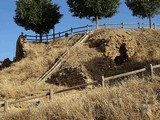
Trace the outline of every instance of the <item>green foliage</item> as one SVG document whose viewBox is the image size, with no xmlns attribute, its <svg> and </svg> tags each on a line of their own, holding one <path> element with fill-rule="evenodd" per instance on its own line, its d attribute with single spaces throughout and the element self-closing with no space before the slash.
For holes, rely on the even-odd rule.
<svg viewBox="0 0 160 120">
<path fill-rule="evenodd" d="M 117 9 L 120 3 L 119 0 L 67 0 L 67 4 L 68 4 L 70 8 L 70 12 L 72 12 L 74 17 L 75 16 L 81 18 L 86 18 L 90 20 L 95 21 L 97 16 L 99 20 L 100 19 L 103 18 L 112 17 L 116 12 L 117 14 Z"/>
<path fill-rule="evenodd" d="M 62 16 L 63 15 L 59 13 L 59 8 L 60 8 L 57 4 L 53 4 L 52 5 L 51 0 L 19 0 L 15 2 L 17 7 L 15 11 L 16 13 L 16 15 L 14 17 L 15 23 L 18 25 L 23 27 L 27 30 L 31 30 L 35 32 L 40 34 L 44 34 L 49 32 L 49 30 L 53 28 L 55 24 L 59 23 L 59 21 Z"/>
<path fill-rule="evenodd" d="M 136 16 L 142 18 L 151 18 L 158 14 L 160 14 L 160 0 L 126 0 L 125 3 L 130 10 L 132 10 L 133 14 L 133 16 Z"/>
</svg>

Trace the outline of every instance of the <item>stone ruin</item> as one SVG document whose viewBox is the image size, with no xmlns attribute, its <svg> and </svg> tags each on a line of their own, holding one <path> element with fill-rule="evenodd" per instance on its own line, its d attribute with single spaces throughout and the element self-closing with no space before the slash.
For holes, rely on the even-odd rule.
<svg viewBox="0 0 160 120">
<path fill-rule="evenodd" d="M 82 65 L 77 68 L 70 67 L 66 68 L 63 69 L 59 71 L 55 74 L 52 75 L 51 79 L 47 79 L 49 80 L 47 81 L 46 82 L 58 85 L 68 86 L 70 87 L 74 86 L 88 83 L 93 82 L 91 79 L 91 77 L 89 73 L 89 71 L 87 71 L 87 69 Z M 90 88 L 93 86 L 87 86 Z"/>
<path fill-rule="evenodd" d="M 25 52 L 23 48 L 24 48 L 24 43 L 26 43 L 26 37 L 22 35 L 20 36 L 19 37 L 16 44 L 16 55 L 14 61 L 18 61 L 25 57 Z"/>
<path fill-rule="evenodd" d="M 112 66 L 116 65 L 120 65 L 132 57 L 135 53 L 138 45 L 137 46 L 137 42 L 133 35 L 128 31 L 115 29 L 107 30 L 102 29 L 102 30 L 97 31 L 95 35 L 90 37 L 87 43 L 91 48 L 95 48 L 99 51 L 104 53 L 107 59 L 110 59 L 110 65 Z"/>
</svg>

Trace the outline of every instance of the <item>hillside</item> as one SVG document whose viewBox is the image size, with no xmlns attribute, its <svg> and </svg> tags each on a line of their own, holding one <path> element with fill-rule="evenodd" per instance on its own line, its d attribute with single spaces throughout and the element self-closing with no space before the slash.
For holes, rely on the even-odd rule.
<svg viewBox="0 0 160 120">
<path fill-rule="evenodd" d="M 141 29 L 139 30 L 110 29 L 100 29 L 98 30 L 94 30 L 89 36 L 86 41 L 80 44 L 70 51 L 64 58 L 61 64 L 52 75 L 51 78 L 41 82 L 35 86 L 34 84 L 41 76 L 44 73 L 53 65 L 58 61 L 61 56 L 83 36 L 83 34 L 80 34 L 65 38 L 61 38 L 57 39 L 52 42 L 48 43 L 34 43 L 26 42 L 25 38 L 19 39 L 20 40 L 17 45 L 17 62 L 14 62 L 11 66 L 0 71 L 0 101 L 8 99 L 12 100 L 15 99 L 19 99 L 24 97 L 42 93 L 49 89 L 57 90 L 94 81 L 101 81 L 101 76 L 104 75 L 105 77 L 129 71 L 148 66 L 149 63 L 156 64 L 160 63 L 160 30 Z M 151 100 L 154 104 L 151 105 L 155 118 L 158 114 L 156 112 L 159 107 L 156 106 L 159 105 L 159 78 L 151 82 L 148 82 L 148 78 L 140 78 L 134 77 L 126 83 L 122 83 L 121 86 L 109 86 L 105 89 L 97 88 L 94 90 L 89 92 L 88 90 L 80 91 L 74 91 L 61 96 L 57 96 L 55 99 L 54 104 L 59 106 L 60 108 L 57 110 L 61 111 L 70 102 L 67 102 L 64 106 L 63 101 L 64 99 L 70 101 L 77 101 L 76 96 L 80 95 L 83 99 L 79 99 L 78 104 L 82 103 L 83 100 L 85 105 L 80 107 L 86 106 L 87 101 L 96 102 L 98 98 L 105 99 L 106 103 L 113 99 L 118 102 L 119 100 L 118 96 L 125 96 L 122 99 L 124 103 L 120 104 L 121 105 L 128 101 L 127 106 L 128 108 L 121 108 L 124 110 L 122 114 L 125 116 L 125 110 L 130 112 L 128 114 L 134 113 L 134 115 L 130 118 L 134 118 L 135 112 L 133 111 L 135 104 L 139 104 L 135 110 L 143 109 L 143 104 L 141 104 L 143 97 L 147 100 L 151 98 Z M 100 104 L 100 113 L 102 110 L 106 116 L 108 111 L 115 112 L 113 116 L 107 116 L 106 118 L 116 119 L 117 113 L 119 111 L 112 110 L 112 104 L 109 107 L 107 111 L 104 111 L 106 107 L 104 102 L 104 104 Z M 15 116 L 15 120 L 22 119 L 26 119 L 22 117 L 27 113 L 25 112 L 30 113 L 30 111 L 22 111 Z M 42 118 L 36 118 L 38 112 L 42 112 L 43 116 L 45 108 L 50 110 L 47 106 L 37 111 L 34 108 L 35 114 L 34 112 L 35 119 L 44 119 Z M 85 112 L 87 115 L 89 111 L 77 111 L 77 116 L 67 115 L 69 116 L 63 119 L 68 119 L 71 117 L 78 119 L 80 113 Z M 57 119 L 63 118 L 63 116 L 67 116 L 65 112 L 61 114 L 58 111 Z M 28 105 L 24 104 L 22 105 L 17 105 L 10 109 L 20 108 Z M 132 104 L 130 100 L 133 98 L 137 99 L 137 103 Z M 93 112 L 95 106 L 90 105 L 89 109 Z M 145 91 L 147 93 L 143 96 L 139 95 Z M 10 119 L 10 117 L 13 117 L 12 114 L 8 117 L 3 119 Z M 126 98 L 127 94 L 131 94 L 130 98 Z M 94 114 L 91 114 L 90 118 L 91 117 L 95 118 Z M 74 110 L 76 109 L 71 109 L 71 114 Z M 157 69 L 156 74 L 160 73 Z M 105 95 L 109 95 L 107 98 L 102 96 L 107 96 Z M 70 107 L 76 107 L 76 104 Z M 115 105 L 117 109 L 117 104 L 112 103 Z M 112 95 L 113 91 L 116 95 Z M 57 107 L 53 105 L 51 108 Z M 61 101 L 60 103 L 55 100 Z M 146 90 L 149 88 L 150 88 L 147 92 Z M 87 120 L 89 118 L 83 118 Z M 84 99 L 87 97 L 89 99 Z M 52 112 L 56 114 L 53 110 Z M 137 94 L 137 98 L 135 98 Z M 31 105 L 29 102 L 29 106 Z M 29 119 L 33 119 L 32 117 Z"/>
<path fill-rule="evenodd" d="M 115 75 L 115 74 L 140 68 L 145 65 L 149 63 L 155 64 L 159 63 L 160 59 L 160 30 L 152 30 L 148 29 L 136 30 L 110 29 L 100 29 L 94 31 L 88 38 L 85 42 L 79 45 L 75 48 L 66 56 L 64 61 L 54 74 L 52 75 L 51 79 L 44 81 L 35 87 L 34 87 L 33 83 L 53 64 L 59 59 L 61 55 L 78 41 L 83 35 L 77 35 L 70 37 L 62 39 L 57 39 L 52 42 L 47 44 L 41 43 L 30 43 L 23 41 L 22 44 L 24 54 L 23 59 L 19 61 L 14 63 L 9 67 L 0 71 L 0 91 L 1 99 L 8 98 L 13 98 L 17 97 L 31 94 L 51 88 L 58 89 L 65 86 L 72 86 L 92 81 L 99 81 L 102 75 L 107 76 Z M 126 54 L 128 55 L 129 59 L 124 63 L 118 66 L 115 65 L 114 61 L 115 57 L 120 55 L 120 48 L 123 43 L 125 43 Z"/>
<path fill-rule="evenodd" d="M 70 51 L 64 58 L 61 64 L 52 75 L 51 78 L 46 80 L 47 81 L 42 81 L 35 86 L 34 82 L 53 65 L 58 61 L 61 56 L 83 36 L 83 34 L 76 35 L 69 37 L 65 38 L 57 39 L 52 42 L 48 43 L 34 43 L 26 42 L 25 38 L 18 39 L 17 46 L 16 56 L 17 62 L 14 62 L 11 66 L 0 71 L 0 101 L 8 99 L 12 100 L 15 99 L 19 99 L 24 97 L 42 93 L 49 89 L 57 90 L 94 81 L 101 82 L 101 76 L 104 75 L 105 77 L 133 70 L 144 67 L 150 63 L 155 64 L 160 63 L 160 31 L 158 30 L 143 29 L 137 30 L 111 29 L 100 29 L 92 32 L 86 40 L 86 41 L 80 44 Z M 151 89 L 157 90 L 157 84 L 159 87 L 159 79 L 153 83 Z M 124 61 L 118 60 L 117 64 L 115 58 L 122 58 Z M 158 69 L 155 73 L 159 74 Z M 139 90 L 138 86 L 136 90 Z M 80 93 L 77 90 L 76 93 Z M 68 96 L 72 96 L 72 93 Z M 23 107 L 20 105 L 19 108 Z"/>
<path fill-rule="evenodd" d="M 83 90 L 82 92 L 75 94 L 70 95 L 68 94 L 54 97 L 53 102 L 47 103 L 42 103 L 42 105 L 38 107 L 33 106 L 33 105 L 28 108 L 30 109 L 24 109 L 20 111 L 17 111 L 14 107 L 14 110 L 9 112 L 8 112 L 1 117 L 2 120 L 35 120 L 129 120 L 127 119 L 134 120 L 159 120 L 160 112 L 159 113 L 160 107 L 160 94 L 159 83 L 155 82 L 147 82 L 146 80 L 142 79 L 133 78 L 128 81 L 117 86 L 102 88 L 97 88 L 90 91 L 91 90 Z"/>
</svg>

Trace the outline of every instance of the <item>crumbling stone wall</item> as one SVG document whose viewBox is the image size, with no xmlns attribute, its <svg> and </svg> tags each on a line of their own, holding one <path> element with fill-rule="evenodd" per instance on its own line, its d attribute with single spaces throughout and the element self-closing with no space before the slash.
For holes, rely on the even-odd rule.
<svg viewBox="0 0 160 120">
<path fill-rule="evenodd" d="M 137 46 L 137 43 L 135 39 L 129 36 L 121 36 L 115 35 L 117 36 L 111 36 L 107 45 L 103 47 L 105 47 L 105 55 L 109 57 L 113 60 L 115 59 L 115 57 L 120 55 L 120 52 L 119 51 L 122 44 L 125 44 L 126 46 L 126 48 L 127 52 L 126 52 L 129 58 L 135 54 L 135 50 Z"/>
<path fill-rule="evenodd" d="M 114 61 L 117 56 L 120 56 L 120 46 L 121 48 L 122 44 L 125 44 L 126 53 L 129 59 L 130 58 L 135 54 L 138 44 L 137 46 L 137 42 L 133 35 L 132 35 L 128 32 L 124 30 L 113 29 L 109 30 L 102 29 L 102 30 L 95 31 L 95 35 L 94 33 L 93 36 L 89 36 L 91 37 L 87 40 L 87 44 L 91 47 L 97 48 L 98 51 L 103 52 L 108 59 L 110 59 L 112 64 L 114 64 Z"/>
<path fill-rule="evenodd" d="M 49 80 L 46 82 L 58 85 L 62 85 L 71 87 L 73 86 L 80 85 L 93 82 L 89 73 L 86 68 L 83 65 L 77 68 L 70 67 L 66 68 L 63 69 L 59 71 L 52 75 L 51 79 L 47 79 Z"/>
<path fill-rule="evenodd" d="M 26 37 L 24 36 L 19 36 L 19 37 L 16 44 L 16 54 L 15 61 L 18 61 L 22 59 L 25 55 L 25 51 L 23 49 L 23 44 L 26 43 Z"/>
</svg>

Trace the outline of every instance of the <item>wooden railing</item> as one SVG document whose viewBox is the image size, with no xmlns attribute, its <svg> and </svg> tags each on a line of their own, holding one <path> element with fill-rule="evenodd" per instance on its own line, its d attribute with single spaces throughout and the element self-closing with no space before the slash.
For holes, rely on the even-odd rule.
<svg viewBox="0 0 160 120">
<path fill-rule="evenodd" d="M 77 34 L 84 33 L 92 30 L 95 29 L 95 25 L 87 25 L 85 26 L 73 28 L 71 28 L 62 32 L 55 33 L 51 34 L 45 34 L 42 36 L 43 42 L 48 42 L 52 41 L 57 38 L 62 38 Z M 131 29 L 138 29 L 149 28 L 149 24 L 147 23 L 141 23 L 139 22 L 135 23 L 137 22 L 133 23 L 127 23 L 121 22 L 123 23 L 109 23 L 101 24 L 100 23 L 99 28 L 116 28 Z M 28 42 L 39 42 L 39 37 L 41 36 L 37 35 L 36 36 L 30 35 L 25 35 L 27 39 Z M 153 23 L 152 26 L 153 29 L 160 29 L 160 24 Z"/>
<path fill-rule="evenodd" d="M 73 90 L 83 88 L 81 87 L 85 87 L 91 85 L 95 85 L 99 83 L 96 81 L 86 84 L 79 85 L 65 89 L 60 90 L 56 91 L 53 91 L 51 88 L 48 92 L 35 96 L 28 97 L 13 101 L 11 101 L 7 100 L 0 103 L 0 107 L 4 107 L 4 111 L 5 113 L 8 109 L 8 107 L 9 105 L 23 102 L 30 100 L 32 100 L 38 98 L 45 97 L 49 96 L 49 100 L 51 101 L 53 100 L 53 96 L 56 94 L 65 92 Z M 129 72 L 113 76 L 107 77 L 102 76 L 101 86 L 104 87 L 108 84 L 109 81 L 115 79 L 127 76 L 134 75 L 138 73 L 141 73 L 147 71 L 145 70 L 149 70 L 150 72 L 150 76 L 152 80 L 154 77 L 154 69 L 159 68 L 160 68 L 160 65 L 151 66 L 153 65 L 151 63 L 150 66 L 148 68 L 144 68 L 137 70 L 136 70 Z"/>
<path fill-rule="evenodd" d="M 38 98 L 45 97 L 49 96 L 49 100 L 52 101 L 53 99 L 53 95 L 56 94 L 69 91 L 82 88 L 83 87 L 89 86 L 90 85 L 94 85 L 98 83 L 95 81 L 94 82 L 86 84 L 79 85 L 65 89 L 56 91 L 54 91 L 51 89 L 47 92 L 36 96 L 26 97 L 28 98 L 23 98 L 18 100 L 12 101 L 8 101 L 6 100 L 2 103 L 0 103 L 0 107 L 4 107 L 4 111 L 5 113 L 8 109 L 9 105 L 23 102 L 31 100 Z"/>
<path fill-rule="evenodd" d="M 160 68 L 160 65 L 151 66 L 153 65 L 151 63 L 150 66 L 148 68 L 144 68 L 137 70 L 135 70 L 133 71 L 120 74 L 108 77 L 104 78 L 106 77 L 102 76 L 102 83 L 101 83 L 103 88 L 104 86 L 105 88 L 106 84 L 108 84 L 109 81 L 115 79 L 128 76 L 138 74 L 136 73 L 141 73 L 146 71 L 147 70 L 151 71 L 150 72 L 150 76 L 152 80 L 154 77 L 154 71 L 153 73 L 154 69 L 159 68 Z"/>
<path fill-rule="evenodd" d="M 93 30 L 93 25 L 88 25 L 84 26 L 75 28 L 71 28 L 62 32 L 55 33 L 51 34 L 45 34 L 42 36 L 43 42 L 48 42 L 52 41 L 57 38 L 62 38 L 77 34 L 85 33 L 90 31 Z M 28 42 L 39 42 L 39 40 L 40 36 L 38 35 L 35 36 L 31 35 L 25 35 L 27 39 Z"/>
</svg>

